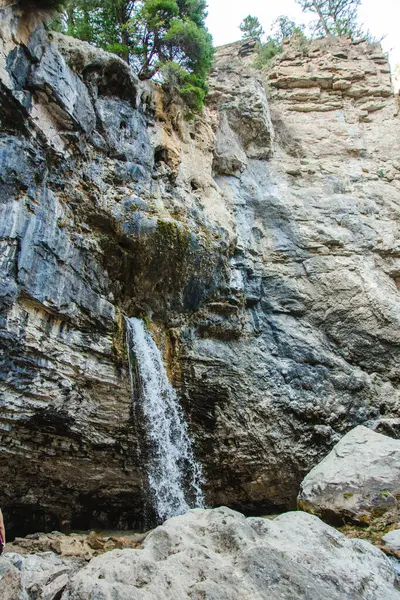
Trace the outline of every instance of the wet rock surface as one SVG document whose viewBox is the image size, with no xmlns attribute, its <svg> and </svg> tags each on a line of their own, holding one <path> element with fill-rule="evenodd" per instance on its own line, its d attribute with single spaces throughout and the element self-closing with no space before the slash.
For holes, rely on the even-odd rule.
<svg viewBox="0 0 400 600">
<path fill-rule="evenodd" d="M 3 482 L 4 510 L 11 534 L 74 527 L 133 527 L 143 525 L 146 488 L 139 424 L 133 417 L 122 314 L 151 317 L 150 326 L 164 352 L 169 373 L 181 397 L 198 456 L 204 466 L 208 504 L 227 504 L 251 512 L 281 511 L 294 506 L 301 479 L 349 429 L 360 424 L 395 435 L 399 411 L 399 214 L 400 172 L 398 139 L 400 124 L 386 63 L 375 47 L 343 41 L 336 49 L 316 40 L 308 49 L 290 45 L 267 73 L 251 71 L 251 49 L 238 44 L 219 49 L 210 82 L 210 100 L 204 114 L 188 121 L 179 100 L 173 102 L 155 86 L 139 83 L 130 69 L 114 56 L 39 28 L 31 33 L 20 30 L 11 6 L 2 10 L 0 26 L 0 136 L 1 352 L 0 477 Z"/>
</svg>

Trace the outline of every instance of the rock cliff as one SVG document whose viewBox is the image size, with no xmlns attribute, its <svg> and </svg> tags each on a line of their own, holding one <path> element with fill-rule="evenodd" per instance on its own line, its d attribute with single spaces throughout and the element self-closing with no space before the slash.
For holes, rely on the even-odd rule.
<svg viewBox="0 0 400 600">
<path fill-rule="evenodd" d="M 1 353 L 0 474 L 5 514 L 14 534 L 50 527 L 130 527 L 143 522 L 145 451 L 141 445 L 141 426 L 132 410 L 123 315 L 145 317 L 164 352 L 171 377 L 180 394 L 206 478 L 208 504 L 229 504 L 248 513 L 293 508 L 302 478 L 349 428 L 360 423 L 397 436 L 399 423 L 400 287 L 400 121 L 387 62 L 379 46 L 318 40 L 306 45 L 294 41 L 265 72 L 252 70 L 252 48 L 238 43 L 217 50 L 207 106 L 202 116 L 188 115 L 182 103 L 154 85 L 141 83 L 123 61 L 110 54 L 38 27 L 23 27 L 14 8 L 3 8 L 0 23 L 0 133 Z"/>
</svg>

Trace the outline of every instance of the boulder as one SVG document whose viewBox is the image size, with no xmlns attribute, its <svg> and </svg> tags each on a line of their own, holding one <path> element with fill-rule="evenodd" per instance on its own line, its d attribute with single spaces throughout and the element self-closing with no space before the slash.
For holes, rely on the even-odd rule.
<svg viewBox="0 0 400 600">
<path fill-rule="evenodd" d="M 75 571 L 83 566 L 84 561 L 73 558 L 62 558 L 51 552 L 45 552 L 40 554 L 23 556 L 16 553 L 6 553 L 0 560 L 0 596 L 2 600 L 25 600 L 29 599 L 42 600 L 58 600 L 67 584 L 70 577 Z"/>
<path fill-rule="evenodd" d="M 341 522 L 348 520 L 365 524 L 386 512 L 397 513 L 400 494 L 400 441 L 378 434 L 363 426 L 358 426 L 347 434 L 335 445 L 333 449 L 303 480 L 298 498 L 299 508 L 333 522 Z"/>
<path fill-rule="evenodd" d="M 302 512 L 293 512 L 281 515 L 273 521 L 261 518 L 246 518 L 241 514 L 226 508 L 210 510 L 193 509 L 182 516 L 170 519 L 147 536 L 142 550 L 116 550 L 94 559 L 71 580 L 61 600 L 80 600 L 113 598 L 113 600 L 165 600 L 169 599 L 250 600 L 276 599 L 287 600 L 349 600 L 373 599 L 400 600 L 400 593 L 394 588 L 395 576 L 390 560 L 378 549 L 363 540 L 350 540 L 315 517 Z"/>
<path fill-rule="evenodd" d="M 400 529 L 396 529 L 396 530 L 391 531 L 384 536 L 383 536 L 382 540 L 385 545 L 389 550 L 397 552 L 400 552 Z"/>
</svg>

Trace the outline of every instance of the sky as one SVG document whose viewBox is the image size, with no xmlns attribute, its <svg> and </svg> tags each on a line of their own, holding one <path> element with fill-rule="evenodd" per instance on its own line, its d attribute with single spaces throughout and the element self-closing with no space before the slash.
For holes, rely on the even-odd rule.
<svg viewBox="0 0 400 600">
<path fill-rule="evenodd" d="M 306 23 L 313 19 L 313 14 L 308 18 L 306 14 L 302 13 L 300 6 L 293 0 L 208 0 L 208 27 L 214 38 L 214 44 L 218 46 L 232 42 L 241 38 L 241 33 L 238 26 L 244 18 L 250 14 L 258 17 L 264 29 L 268 33 L 272 23 L 278 16 L 285 15 L 300 23 Z M 385 52 L 389 52 L 392 69 L 396 64 L 400 64 L 400 0 L 362 0 L 359 10 L 359 21 L 375 38 L 385 37 L 382 43 Z"/>
</svg>

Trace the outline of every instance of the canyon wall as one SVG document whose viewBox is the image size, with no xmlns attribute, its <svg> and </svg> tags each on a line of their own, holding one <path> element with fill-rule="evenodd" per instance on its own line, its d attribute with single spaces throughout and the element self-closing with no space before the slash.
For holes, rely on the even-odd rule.
<svg viewBox="0 0 400 600">
<path fill-rule="evenodd" d="M 115 56 L 39 27 L 24 27 L 13 7 L 2 10 L 0 25 L 0 167 L 1 318 L 0 474 L 3 507 L 12 532 L 65 527 L 137 527 L 146 523 L 146 457 L 142 428 L 132 405 L 123 315 L 145 317 L 165 356 L 171 378 L 178 390 L 206 477 L 205 492 L 209 505 L 226 504 L 252 514 L 293 508 L 301 479 L 347 430 L 361 423 L 394 436 L 399 436 L 400 280 L 400 120 L 387 61 L 379 46 L 340 40 L 292 41 L 267 69 L 253 70 L 254 48 L 244 42 L 217 49 L 205 113 L 192 116 L 179 99 L 153 84 L 139 82 L 129 67 Z"/>
</svg>

